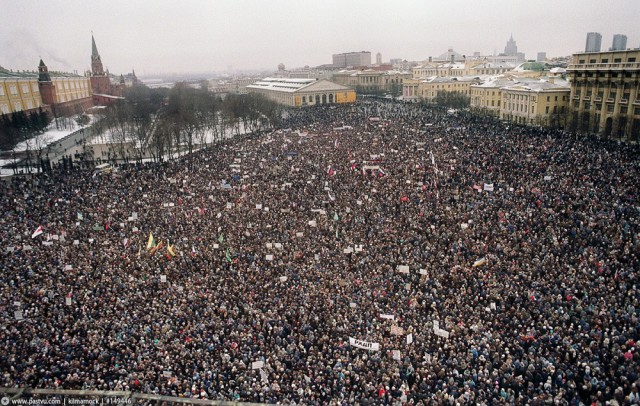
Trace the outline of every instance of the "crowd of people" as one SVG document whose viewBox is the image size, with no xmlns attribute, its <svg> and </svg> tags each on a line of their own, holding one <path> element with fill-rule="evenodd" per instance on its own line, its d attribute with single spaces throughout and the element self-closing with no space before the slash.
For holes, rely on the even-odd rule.
<svg viewBox="0 0 640 406">
<path fill-rule="evenodd" d="M 290 404 L 488 404 L 628 405 L 640 403 L 639 307 L 640 233 L 640 161 L 637 146 L 545 129 L 504 124 L 492 118 L 448 113 L 418 105 L 366 100 L 356 104 L 289 111 L 283 127 L 267 134 L 241 136 L 163 164 L 142 164 L 99 175 L 87 170 L 61 170 L 33 178 L 15 177 L 1 183 L 0 387 L 120 390 L 204 399 Z"/>
</svg>

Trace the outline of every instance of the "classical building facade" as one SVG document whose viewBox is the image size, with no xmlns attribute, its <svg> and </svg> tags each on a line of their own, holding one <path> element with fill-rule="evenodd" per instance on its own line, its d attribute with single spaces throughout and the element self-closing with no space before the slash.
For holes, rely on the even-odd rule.
<svg viewBox="0 0 640 406">
<path fill-rule="evenodd" d="M 501 89 L 502 101 L 500 111 L 500 119 L 520 124 L 545 126 L 559 128 L 565 128 L 567 120 L 570 90 L 567 82 L 556 83 L 544 81 L 531 82 L 515 84 Z"/>
<path fill-rule="evenodd" d="M 418 80 L 414 79 L 408 82 L 406 88 L 403 88 L 403 95 L 407 94 L 407 100 L 420 99 L 429 102 L 434 102 L 435 99 L 439 92 L 456 92 L 468 96 L 470 95 L 470 85 L 480 83 L 480 79 L 473 77 L 434 77 L 429 79 Z M 416 86 L 416 81 L 418 82 Z"/>
<path fill-rule="evenodd" d="M 10 114 L 16 112 L 33 110 L 42 107 L 42 99 L 39 92 L 37 76 L 33 74 L 6 72 L 0 72 L 0 114 Z"/>
<path fill-rule="evenodd" d="M 607 138 L 611 137 L 630 140 L 636 142 L 640 140 L 640 50 L 630 50 L 593 53 L 582 53 L 574 54 L 573 63 L 568 66 L 567 72 L 571 85 L 571 106 L 572 110 L 570 128 L 579 133 L 595 133 Z"/>
<path fill-rule="evenodd" d="M 56 116 L 77 114 L 92 106 L 90 78 L 71 73 L 50 72 L 44 62 L 40 60 L 37 72 L 0 72 L 0 114 L 9 114 L 21 111 L 28 113 L 42 108 Z"/>
<path fill-rule="evenodd" d="M 44 103 L 54 116 L 68 116 L 80 113 L 93 106 L 93 102 L 91 96 L 91 84 L 89 78 L 84 76 L 69 74 L 50 74 L 46 65 L 41 58 L 38 68 L 38 83 L 43 105 Z"/>
<path fill-rule="evenodd" d="M 518 83 L 516 79 L 509 77 L 493 77 L 481 83 L 470 85 L 470 107 L 477 113 L 499 117 L 502 105 L 502 88 L 514 85 Z"/>
<path fill-rule="evenodd" d="M 404 81 L 411 78 L 411 73 L 398 71 L 382 71 L 370 69 L 364 70 L 342 70 L 333 74 L 332 80 L 341 85 L 350 87 L 354 89 L 359 93 L 391 93 L 397 95 L 401 95 Z"/>
<path fill-rule="evenodd" d="M 348 87 L 326 80 L 304 79 L 278 78 L 265 78 L 245 87 L 249 93 L 258 93 L 280 104 L 295 107 L 308 106 L 326 104 L 339 104 L 356 102 L 356 94 L 354 90 Z"/>
<path fill-rule="evenodd" d="M 505 73 L 511 71 L 516 68 L 516 64 L 509 62 L 490 62 L 485 59 L 477 59 L 464 62 L 427 62 L 412 68 L 412 75 L 414 79 L 421 79 L 438 76 L 439 77 L 454 77 L 490 75 L 496 75 Z"/>
</svg>

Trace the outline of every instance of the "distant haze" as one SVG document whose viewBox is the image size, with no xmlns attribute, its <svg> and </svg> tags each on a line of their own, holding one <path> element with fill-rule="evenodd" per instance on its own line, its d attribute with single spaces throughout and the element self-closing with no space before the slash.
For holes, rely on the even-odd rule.
<svg viewBox="0 0 640 406">
<path fill-rule="evenodd" d="M 372 52 L 372 61 L 379 51 L 385 61 L 394 58 L 419 61 L 442 54 L 451 48 L 463 55 L 501 53 L 511 34 L 528 59 L 534 59 L 537 52 L 546 52 L 547 57 L 564 56 L 583 51 L 587 32 L 594 31 L 602 33 L 602 50 L 608 50 L 614 34 L 625 34 L 628 38 L 627 47 L 640 47 L 640 0 L 567 0 L 563 1 L 475 0 L 356 1 L 344 0 L 313 1 L 301 0 L 146 0 L 111 0 L 105 1 L 83 0 L 3 0 L 0 4 L 3 22 L 0 26 L 0 66 L 16 70 L 35 70 L 41 56 L 51 70 L 76 71 L 80 73 L 90 68 L 91 36 L 92 30 L 104 65 L 114 74 L 130 72 L 133 67 L 138 75 L 236 70 L 276 70 L 279 62 L 289 68 L 330 64 L 334 53 L 366 50 Z"/>
</svg>

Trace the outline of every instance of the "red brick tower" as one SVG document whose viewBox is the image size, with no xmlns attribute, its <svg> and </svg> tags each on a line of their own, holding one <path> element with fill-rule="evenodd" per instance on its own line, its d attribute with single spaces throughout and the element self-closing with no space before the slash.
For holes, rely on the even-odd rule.
<svg viewBox="0 0 640 406">
<path fill-rule="evenodd" d="M 47 67 L 41 58 L 38 68 L 39 73 L 38 80 L 39 89 L 43 104 L 48 105 L 54 105 L 56 102 L 56 90 L 53 84 Z"/>
</svg>

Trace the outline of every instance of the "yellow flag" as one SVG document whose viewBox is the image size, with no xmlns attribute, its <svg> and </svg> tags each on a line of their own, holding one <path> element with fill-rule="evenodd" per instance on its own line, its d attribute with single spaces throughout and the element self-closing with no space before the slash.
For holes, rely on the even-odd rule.
<svg viewBox="0 0 640 406">
<path fill-rule="evenodd" d="M 154 239 L 151 232 L 150 232 L 148 241 L 147 246 L 147 248 L 148 250 L 154 247 Z"/>
</svg>

